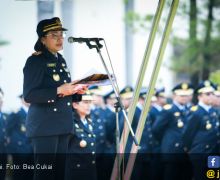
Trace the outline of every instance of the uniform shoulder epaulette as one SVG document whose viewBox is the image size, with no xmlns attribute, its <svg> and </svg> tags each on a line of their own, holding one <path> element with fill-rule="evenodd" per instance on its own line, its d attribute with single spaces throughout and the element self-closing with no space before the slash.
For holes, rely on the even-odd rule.
<svg viewBox="0 0 220 180">
<path fill-rule="evenodd" d="M 41 54 L 43 52 L 39 51 L 35 51 L 37 52 L 32 53 L 32 55 L 36 56 Z"/>
<path fill-rule="evenodd" d="M 172 105 L 171 104 L 167 104 L 162 107 L 166 110 L 167 110 L 171 109 Z"/>
<path fill-rule="evenodd" d="M 192 111 L 196 111 L 198 108 L 197 104 L 196 106 L 192 106 L 190 110 Z"/>
</svg>

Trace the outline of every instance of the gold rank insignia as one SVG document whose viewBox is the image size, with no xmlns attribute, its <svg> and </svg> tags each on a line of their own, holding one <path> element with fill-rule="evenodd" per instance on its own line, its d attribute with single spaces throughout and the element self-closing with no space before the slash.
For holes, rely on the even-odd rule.
<svg viewBox="0 0 220 180">
<path fill-rule="evenodd" d="M 59 81 L 60 79 L 60 78 L 59 74 L 53 74 L 53 78 L 55 81 Z"/>
<path fill-rule="evenodd" d="M 26 131 L 26 127 L 23 125 L 22 124 L 20 129 L 23 133 L 24 132 Z"/>
<path fill-rule="evenodd" d="M 191 109 L 191 111 L 196 111 L 198 108 L 198 106 L 192 106 Z"/>
<path fill-rule="evenodd" d="M 206 121 L 206 129 L 208 130 L 212 128 L 212 124 L 208 121 Z"/>
<path fill-rule="evenodd" d="M 172 105 L 171 104 L 167 104 L 162 107 L 166 110 L 167 110 L 171 109 Z"/>
<path fill-rule="evenodd" d="M 183 90 L 187 90 L 188 88 L 188 84 L 184 83 L 183 83 L 181 87 Z"/>
<path fill-rule="evenodd" d="M 206 87 L 212 86 L 211 85 L 209 81 L 205 81 L 204 84 Z"/>
<path fill-rule="evenodd" d="M 174 116 L 180 116 L 180 112 L 176 112 L 175 111 Z"/>
<path fill-rule="evenodd" d="M 81 140 L 79 144 L 81 148 L 82 147 L 83 148 L 87 146 L 87 142 L 85 140 Z"/>
<path fill-rule="evenodd" d="M 177 123 L 178 128 L 182 128 L 184 125 L 183 121 L 180 119 L 179 119 Z"/>
<path fill-rule="evenodd" d="M 48 62 L 47 67 L 56 67 L 56 63 L 49 63 Z"/>
<path fill-rule="evenodd" d="M 41 51 L 38 51 L 33 53 L 31 54 L 36 56 L 41 54 L 42 52 Z"/>
</svg>

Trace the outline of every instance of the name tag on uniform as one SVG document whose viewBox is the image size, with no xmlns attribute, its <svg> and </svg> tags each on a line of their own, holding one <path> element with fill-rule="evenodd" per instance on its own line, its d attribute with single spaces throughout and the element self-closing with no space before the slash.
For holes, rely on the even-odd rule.
<svg viewBox="0 0 220 180">
<path fill-rule="evenodd" d="M 49 63 L 48 62 L 47 67 L 56 67 L 56 63 Z"/>
<path fill-rule="evenodd" d="M 79 132 L 84 132 L 84 130 L 79 128 L 78 128 L 74 131 Z"/>
</svg>

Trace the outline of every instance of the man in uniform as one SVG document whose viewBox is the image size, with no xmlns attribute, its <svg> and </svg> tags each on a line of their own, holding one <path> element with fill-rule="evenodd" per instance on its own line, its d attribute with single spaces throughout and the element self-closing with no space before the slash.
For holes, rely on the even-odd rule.
<svg viewBox="0 0 220 180">
<path fill-rule="evenodd" d="M 185 114 L 185 106 L 188 101 L 188 96 L 192 94 L 191 88 L 190 88 L 188 83 L 181 83 L 177 85 L 172 89 L 173 95 L 173 104 L 169 104 L 165 105 L 162 111 L 160 116 L 153 125 L 152 131 L 156 138 L 161 141 L 161 151 L 162 155 L 161 155 L 164 168 L 164 179 L 171 180 L 181 179 L 185 180 L 187 179 L 191 179 L 190 175 L 185 168 L 188 166 L 187 159 L 184 153 L 182 141 L 182 136 L 183 130 L 186 125 L 187 121 Z"/>
<path fill-rule="evenodd" d="M 6 133 L 6 113 L 5 115 L 2 111 L 3 99 L 4 94 L 1 88 L 0 89 L 0 162 L 3 168 L 0 168 L 0 180 L 4 180 L 5 178 L 6 173 L 5 166 L 7 162 L 6 145 L 6 138 L 7 140 Z"/>
<path fill-rule="evenodd" d="M 115 134 L 114 125 L 116 121 L 115 119 L 116 117 L 115 108 L 114 106 L 116 102 L 115 94 L 113 90 L 109 92 L 104 96 L 105 105 L 106 105 L 105 111 L 106 127 L 106 132 L 105 151 L 105 158 L 105 167 L 104 165 L 103 170 L 105 173 L 105 177 L 102 178 L 104 179 L 110 179 L 113 166 L 115 158 L 116 149 L 116 145 L 115 143 L 116 139 Z"/>
<path fill-rule="evenodd" d="M 33 163 L 33 155 L 32 157 L 33 150 L 30 141 L 31 140 L 27 138 L 26 133 L 26 128 L 25 124 L 27 113 L 29 107 L 29 103 L 26 103 L 23 98 L 23 95 L 20 95 L 19 97 L 21 101 L 22 105 L 22 107 L 16 112 L 11 113 L 8 117 L 7 119 L 7 123 L 6 130 L 8 139 L 7 152 L 11 154 L 13 158 L 13 164 L 15 164 L 23 166 L 23 164 L 28 164 L 32 165 Z M 23 180 L 24 178 L 33 179 L 32 175 L 33 176 L 32 170 L 28 170 L 24 173 L 23 169 L 19 171 L 14 169 L 13 174 L 13 179 L 19 180 Z"/>
<path fill-rule="evenodd" d="M 132 102 L 133 92 L 133 88 L 130 86 L 125 86 L 120 92 L 120 93 L 122 104 L 123 105 L 126 112 L 126 114 L 129 110 L 129 106 L 130 106 Z M 123 138 L 123 134 L 122 133 L 125 125 L 125 123 L 127 127 L 127 123 L 125 119 L 122 111 L 120 111 L 119 114 L 119 122 L 120 138 Z M 130 133 L 129 134 L 126 147 L 124 147 L 125 151 L 123 152 L 127 153 L 130 153 L 132 142 L 133 144 L 133 139 Z M 134 133 L 137 127 L 138 121 L 138 115 L 138 114 L 136 114 L 137 116 L 134 116 L 131 126 L 132 126 Z"/>
<path fill-rule="evenodd" d="M 188 123 L 184 131 L 183 138 L 184 148 L 186 152 L 190 155 L 190 159 L 192 163 L 193 167 L 194 177 L 195 180 L 202 180 L 208 178 L 206 177 L 207 159 L 209 154 L 218 153 L 218 147 L 220 143 L 220 137 L 219 126 L 220 126 L 216 111 L 213 109 L 212 104 L 214 92 L 215 91 L 213 83 L 207 80 L 199 84 L 196 90 L 198 97 L 198 105 L 191 108 L 191 114 L 188 120 Z"/>
<path fill-rule="evenodd" d="M 160 142 L 156 139 L 152 133 L 151 134 L 152 137 L 150 142 L 148 143 L 151 143 L 151 151 L 152 155 L 150 160 L 151 174 L 151 179 L 153 180 L 157 180 L 162 179 L 163 171 L 160 154 L 159 154 L 161 150 L 161 146 Z M 151 125 L 148 130 L 149 131 L 151 132 L 152 127 L 156 120 L 160 116 L 163 109 L 163 107 L 166 103 L 165 90 L 164 86 L 160 88 L 155 88 L 155 92 L 153 98 L 152 96 L 152 100 L 151 107 L 149 113 L 149 120 Z M 162 173 L 157 173 L 160 172 Z"/>
<path fill-rule="evenodd" d="M 115 106 L 116 100 L 115 95 L 113 90 L 112 90 L 104 96 L 105 103 L 106 105 L 105 112 L 106 126 L 106 146 L 105 153 L 115 153 L 115 132 L 112 132 L 112 127 L 115 122 L 115 118 L 116 114 L 115 113 L 115 109 L 114 104 Z"/>
</svg>

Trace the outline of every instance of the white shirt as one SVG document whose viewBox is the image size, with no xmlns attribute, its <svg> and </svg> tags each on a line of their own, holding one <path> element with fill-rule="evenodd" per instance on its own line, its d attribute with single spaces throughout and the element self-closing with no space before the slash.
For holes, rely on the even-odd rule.
<svg viewBox="0 0 220 180">
<path fill-rule="evenodd" d="M 185 106 L 178 103 L 179 102 L 174 101 L 173 104 L 175 104 L 181 111 L 185 110 Z"/>
<path fill-rule="evenodd" d="M 157 104 L 153 104 L 153 108 L 154 106 L 159 112 L 162 111 L 162 107 L 161 106 Z"/>
<path fill-rule="evenodd" d="M 87 125 L 88 124 L 86 119 L 81 119 L 82 122 L 86 127 Z"/>
<path fill-rule="evenodd" d="M 141 111 L 143 109 L 143 105 L 138 102 L 137 105 L 137 106 Z"/>
<path fill-rule="evenodd" d="M 199 101 L 198 105 L 205 109 L 208 113 L 209 111 L 211 107 L 212 106 L 208 105 L 205 104 L 201 101 Z"/>
</svg>

